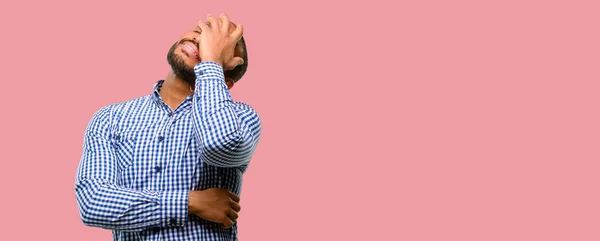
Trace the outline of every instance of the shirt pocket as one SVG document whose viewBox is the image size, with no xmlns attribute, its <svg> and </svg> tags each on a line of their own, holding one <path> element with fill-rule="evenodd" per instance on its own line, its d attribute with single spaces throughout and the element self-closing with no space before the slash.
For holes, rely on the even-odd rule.
<svg viewBox="0 0 600 241">
<path fill-rule="evenodd" d="M 127 131 L 125 132 L 121 132 L 115 133 L 113 139 L 113 143 L 115 151 L 116 162 L 119 173 L 121 173 L 129 167 L 133 163 L 133 159 L 136 147 L 138 136 L 137 137 L 138 132 L 132 131 Z"/>
</svg>

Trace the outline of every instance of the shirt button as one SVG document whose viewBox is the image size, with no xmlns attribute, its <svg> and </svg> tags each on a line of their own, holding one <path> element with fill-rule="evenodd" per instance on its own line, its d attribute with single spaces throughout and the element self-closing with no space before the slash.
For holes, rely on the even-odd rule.
<svg viewBox="0 0 600 241">
<path fill-rule="evenodd" d="M 203 75 L 204 74 L 202 70 L 198 70 L 198 75 Z"/>
<path fill-rule="evenodd" d="M 116 135 L 115 138 L 116 140 L 120 140 L 120 135 Z"/>
<path fill-rule="evenodd" d="M 160 172 L 162 168 L 160 166 L 156 166 L 155 169 L 156 172 Z"/>
<path fill-rule="evenodd" d="M 168 113 L 168 117 L 171 117 L 172 115 L 172 113 Z"/>
<path fill-rule="evenodd" d="M 159 136 L 158 139 L 159 141 L 163 141 L 164 137 L 163 136 Z"/>
<path fill-rule="evenodd" d="M 176 225 L 177 224 L 177 220 L 175 218 L 171 218 L 170 220 L 170 224 L 172 225 Z"/>
</svg>

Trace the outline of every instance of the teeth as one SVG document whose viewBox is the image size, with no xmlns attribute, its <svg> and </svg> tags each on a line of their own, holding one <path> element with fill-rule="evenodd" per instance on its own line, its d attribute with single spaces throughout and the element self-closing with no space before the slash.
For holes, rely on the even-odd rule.
<svg viewBox="0 0 600 241">
<path fill-rule="evenodd" d="M 194 46 L 193 48 L 190 43 L 186 43 L 185 46 L 186 47 L 193 53 L 195 54 L 193 55 L 197 55 L 197 53 L 195 49 L 194 50 Z"/>
</svg>

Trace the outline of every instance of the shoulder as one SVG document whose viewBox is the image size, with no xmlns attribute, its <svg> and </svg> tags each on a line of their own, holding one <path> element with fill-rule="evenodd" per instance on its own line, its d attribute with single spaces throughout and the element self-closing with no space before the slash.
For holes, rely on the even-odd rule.
<svg viewBox="0 0 600 241">
<path fill-rule="evenodd" d="M 252 130 L 254 131 L 254 135 L 259 136 L 261 136 L 260 135 L 262 131 L 262 121 L 260 116 L 259 115 L 257 110 L 248 104 L 241 102 L 234 102 L 235 104 L 235 109 L 238 114 L 238 116 L 242 119 L 246 126 L 247 126 Z"/>
<path fill-rule="evenodd" d="M 138 109 L 150 100 L 150 95 L 148 95 L 121 102 L 114 103 L 106 105 L 100 108 L 94 112 L 88 125 L 88 130 L 101 130 L 106 129 L 117 120 L 132 110 Z"/>
<path fill-rule="evenodd" d="M 249 114 L 258 118 L 258 111 L 250 105 L 243 102 L 233 101 L 235 108 L 238 112 L 243 112 Z"/>
<path fill-rule="evenodd" d="M 252 106 L 246 103 L 238 101 L 233 101 L 234 106 L 238 109 L 244 109 L 249 110 L 256 111 Z"/>
<path fill-rule="evenodd" d="M 144 104 L 150 100 L 150 96 L 148 95 L 125 101 L 109 104 L 104 106 L 99 109 L 94 113 L 93 117 L 103 117 L 110 116 L 121 115 L 131 110 L 131 109 Z"/>
</svg>

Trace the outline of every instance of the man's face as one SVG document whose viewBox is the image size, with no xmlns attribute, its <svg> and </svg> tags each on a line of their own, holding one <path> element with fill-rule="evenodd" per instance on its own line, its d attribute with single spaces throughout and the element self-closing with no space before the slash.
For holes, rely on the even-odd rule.
<svg viewBox="0 0 600 241">
<path fill-rule="evenodd" d="M 199 56 L 198 45 L 199 38 L 201 31 L 199 27 L 195 27 L 192 31 L 185 34 L 178 41 L 173 44 L 168 53 L 167 58 L 168 62 L 172 69 L 175 75 L 179 77 L 185 81 L 192 86 L 195 84 L 195 75 L 193 67 L 200 62 Z"/>
<path fill-rule="evenodd" d="M 175 75 L 182 79 L 192 86 L 194 86 L 196 77 L 193 68 L 201 61 L 199 57 L 200 53 L 198 47 L 198 43 L 200 39 L 201 30 L 197 25 L 193 30 L 183 35 L 178 41 L 173 44 L 168 53 L 167 60 Z M 240 45 L 236 45 L 233 56 L 240 57 L 244 54 L 244 50 Z M 230 32 L 235 31 L 235 25 L 231 24 Z M 227 80 L 227 72 L 224 73 Z"/>
</svg>

